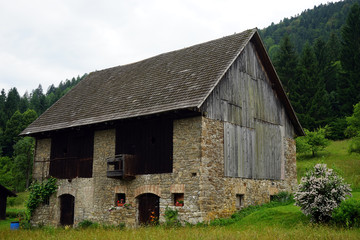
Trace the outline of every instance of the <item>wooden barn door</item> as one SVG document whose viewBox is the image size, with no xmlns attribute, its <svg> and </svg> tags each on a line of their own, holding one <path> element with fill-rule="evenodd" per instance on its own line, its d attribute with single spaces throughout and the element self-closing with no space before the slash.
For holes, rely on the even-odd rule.
<svg viewBox="0 0 360 240">
<path fill-rule="evenodd" d="M 74 207 L 75 197 L 69 194 L 65 194 L 60 196 L 60 211 L 61 209 L 60 218 L 60 224 L 64 226 L 67 225 L 73 225 L 74 221 Z"/>
<path fill-rule="evenodd" d="M 138 200 L 139 206 L 138 210 L 139 214 L 139 223 L 145 225 L 151 224 L 155 224 L 158 222 L 159 216 L 159 198 L 157 195 L 149 193 L 139 195 Z"/>
</svg>

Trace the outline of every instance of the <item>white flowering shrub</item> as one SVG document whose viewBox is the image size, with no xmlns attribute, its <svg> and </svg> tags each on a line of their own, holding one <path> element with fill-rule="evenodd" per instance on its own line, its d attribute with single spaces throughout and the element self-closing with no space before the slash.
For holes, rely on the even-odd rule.
<svg viewBox="0 0 360 240">
<path fill-rule="evenodd" d="M 301 182 L 298 187 L 298 191 L 294 195 L 295 205 L 300 206 L 303 213 L 308 216 L 311 216 L 312 221 L 319 222 L 326 222 L 330 220 L 334 209 L 339 205 L 341 201 L 345 200 L 346 196 L 351 196 L 351 189 L 349 184 L 344 183 L 343 178 L 336 175 L 336 173 L 331 169 L 327 168 L 326 164 L 316 164 L 313 169 L 309 170 L 301 180 Z"/>
</svg>

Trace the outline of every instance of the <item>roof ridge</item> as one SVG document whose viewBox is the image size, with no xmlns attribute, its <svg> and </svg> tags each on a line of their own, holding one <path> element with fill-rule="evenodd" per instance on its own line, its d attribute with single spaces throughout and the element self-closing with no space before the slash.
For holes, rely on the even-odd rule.
<svg viewBox="0 0 360 240">
<path fill-rule="evenodd" d="M 243 34 L 244 32 L 248 32 L 252 35 L 247 37 L 247 41 L 242 43 L 242 45 L 238 50 L 237 54 L 235 55 L 233 59 L 230 60 L 227 66 L 224 70 L 222 74 L 219 76 L 217 81 L 216 82 L 205 97 L 201 100 L 197 106 L 197 108 L 200 108 L 203 103 L 205 102 L 208 97 L 218 84 L 221 80 L 230 67 L 239 56 L 243 50 L 246 45 L 254 35 L 257 31 L 257 28 L 252 28 L 254 29 L 249 29 L 237 34 Z"/>
<path fill-rule="evenodd" d="M 134 64 L 138 64 L 144 61 L 150 60 L 155 58 L 180 51 L 184 51 L 184 50 L 199 46 L 209 44 L 209 43 L 219 41 L 224 39 L 225 38 L 229 38 L 233 37 L 237 35 L 244 35 L 245 32 L 253 32 L 257 31 L 257 28 L 251 28 L 253 29 L 248 29 L 238 33 L 236 33 L 229 35 L 224 36 L 203 42 L 194 44 L 193 45 L 166 52 L 160 53 L 153 56 L 148 57 L 143 59 L 121 65 L 114 66 L 107 68 L 99 70 L 95 70 L 89 73 L 90 74 L 95 72 L 99 72 L 112 69 L 114 68 L 123 67 L 129 66 Z"/>
</svg>

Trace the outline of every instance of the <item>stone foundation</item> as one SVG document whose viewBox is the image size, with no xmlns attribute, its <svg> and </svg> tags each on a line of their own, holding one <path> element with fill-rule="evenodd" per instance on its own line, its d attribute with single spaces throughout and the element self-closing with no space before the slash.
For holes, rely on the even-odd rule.
<svg viewBox="0 0 360 240">
<path fill-rule="evenodd" d="M 173 127 L 173 172 L 162 174 L 137 175 L 134 180 L 123 180 L 107 178 L 106 173 L 107 169 L 106 158 L 115 155 L 115 129 L 103 130 L 95 132 L 94 140 L 93 173 L 93 178 L 78 178 L 70 180 L 63 179 L 58 181 L 59 188 L 56 194 L 51 197 L 49 205 L 42 205 L 36 210 L 32 220 L 32 224 L 39 224 L 60 225 L 60 196 L 64 194 L 70 194 L 75 197 L 74 225 L 84 220 L 88 220 L 105 224 L 117 225 L 124 222 L 129 227 L 138 226 L 138 204 L 137 197 L 144 193 L 151 193 L 160 197 L 160 222 L 164 221 L 163 215 L 167 206 L 178 210 L 180 220 L 195 223 L 228 216 L 241 206 L 236 206 L 236 201 L 240 199 L 242 206 L 264 203 L 269 201 L 270 197 L 280 191 L 293 191 L 296 185 L 296 158 L 295 141 L 291 139 L 284 139 L 285 165 L 285 180 L 260 180 L 224 177 L 223 135 L 225 123 L 201 117 L 174 120 Z M 37 146 L 35 159 L 48 159 L 50 155 L 50 139 L 37 140 Z M 45 161 L 41 164 L 34 163 L 34 178 L 40 180 L 47 174 L 49 165 Z M 116 193 L 126 195 L 126 203 L 131 204 L 127 208 L 123 207 L 114 208 Z M 174 194 L 184 193 L 184 207 L 174 206 Z"/>
</svg>

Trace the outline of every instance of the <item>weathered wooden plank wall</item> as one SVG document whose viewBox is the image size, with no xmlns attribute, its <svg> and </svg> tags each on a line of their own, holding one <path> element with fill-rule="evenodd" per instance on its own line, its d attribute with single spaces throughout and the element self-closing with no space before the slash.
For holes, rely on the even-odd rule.
<svg viewBox="0 0 360 240">
<path fill-rule="evenodd" d="M 283 105 L 273 89 L 270 81 L 252 43 L 250 41 L 243 51 L 205 102 L 201 108 L 209 118 L 224 121 L 224 144 L 225 176 L 261 179 L 281 179 L 284 165 L 284 151 L 283 142 L 284 137 L 294 137 L 294 131 L 293 127 L 285 112 Z"/>
</svg>

